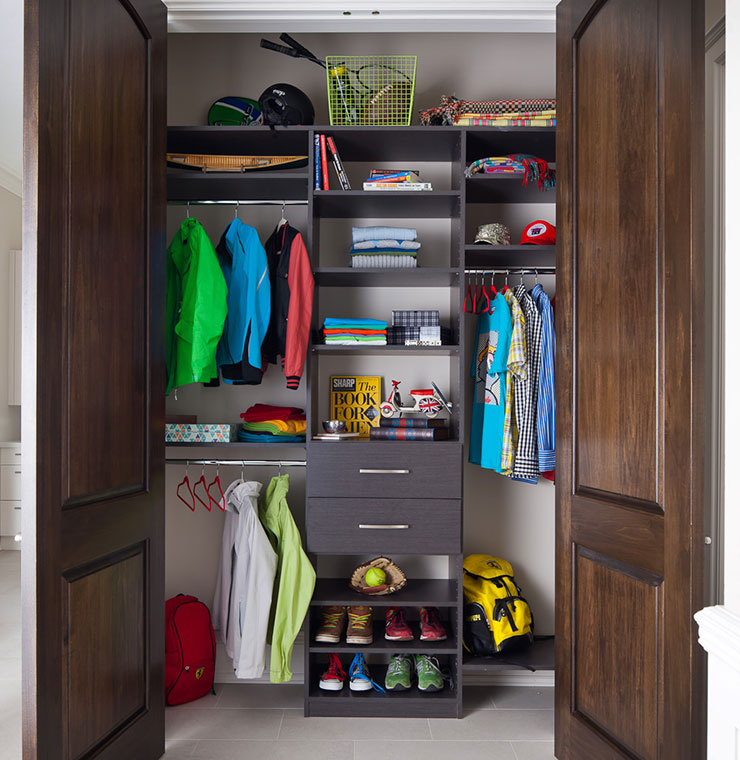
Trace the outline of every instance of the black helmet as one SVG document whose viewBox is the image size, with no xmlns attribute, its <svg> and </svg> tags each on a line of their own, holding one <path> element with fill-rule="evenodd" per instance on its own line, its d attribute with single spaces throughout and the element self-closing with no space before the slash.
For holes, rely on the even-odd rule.
<svg viewBox="0 0 740 760">
<path fill-rule="evenodd" d="M 278 83 L 267 88 L 259 98 L 259 107 L 262 112 L 265 125 L 310 125 L 314 123 L 314 109 L 311 101 L 305 93 L 293 85 L 282 83 Z"/>
</svg>

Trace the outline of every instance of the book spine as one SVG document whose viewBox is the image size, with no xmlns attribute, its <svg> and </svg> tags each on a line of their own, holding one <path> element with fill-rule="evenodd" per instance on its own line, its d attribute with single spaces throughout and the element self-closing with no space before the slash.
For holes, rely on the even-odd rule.
<svg viewBox="0 0 740 760">
<path fill-rule="evenodd" d="M 370 429 L 370 439 L 381 440 L 443 440 L 448 438 L 448 428 L 431 428 L 427 429 L 411 428 L 396 428 L 381 427 Z"/>
<path fill-rule="evenodd" d="M 328 171 L 326 147 L 326 138 L 324 134 L 320 134 L 320 141 L 321 164 L 322 178 L 322 190 L 329 190 L 329 184 Z"/>
<path fill-rule="evenodd" d="M 320 136 L 317 132 L 314 136 L 314 189 L 321 189 L 320 151 Z"/>
<path fill-rule="evenodd" d="M 381 418 L 380 423 L 380 427 L 385 428 L 408 428 L 423 429 L 441 427 L 445 424 L 444 420 L 430 419 L 402 418 Z"/>
<path fill-rule="evenodd" d="M 406 180 L 410 181 L 413 179 L 413 175 L 407 171 L 403 173 L 373 175 L 364 181 L 369 182 L 380 182 L 401 181 Z"/>
<path fill-rule="evenodd" d="M 347 176 L 342 162 L 334 141 L 333 137 L 327 137 L 327 144 L 331 153 L 337 175 L 343 190 L 351 190 L 351 186 Z"/>
<path fill-rule="evenodd" d="M 404 191 L 408 192 L 419 191 L 430 191 L 433 189 L 431 183 L 419 183 L 403 182 L 399 183 L 367 182 L 363 182 L 363 189 L 371 191 Z"/>
</svg>

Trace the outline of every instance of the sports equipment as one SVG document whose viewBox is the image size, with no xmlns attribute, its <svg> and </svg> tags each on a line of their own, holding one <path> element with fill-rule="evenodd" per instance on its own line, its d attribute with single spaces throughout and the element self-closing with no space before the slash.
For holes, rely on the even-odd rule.
<svg viewBox="0 0 740 760">
<path fill-rule="evenodd" d="M 342 691 L 347 675 L 342 666 L 341 662 L 336 654 L 330 654 L 327 670 L 321 675 L 319 683 L 319 688 L 331 691 Z"/>
<path fill-rule="evenodd" d="M 353 571 L 350 580 L 350 587 L 354 590 L 367 595 L 383 595 L 393 593 L 404 587 L 407 582 L 406 576 L 400 568 L 387 557 L 378 557 L 368 562 L 362 564 Z M 368 586 L 365 577 L 367 572 L 372 566 L 382 569 L 386 574 L 386 582 L 377 586 Z"/>
<path fill-rule="evenodd" d="M 248 98 L 233 96 L 227 96 L 218 100 L 210 107 L 208 115 L 208 124 L 212 126 L 246 126 L 251 124 L 258 125 L 262 124 L 263 117 L 257 101 Z"/>
<path fill-rule="evenodd" d="M 386 583 L 386 572 L 380 568 L 372 567 L 365 573 L 365 580 L 368 586 L 373 587 Z"/>
<path fill-rule="evenodd" d="M 428 693 L 441 691 L 444 686 L 444 678 L 441 671 L 438 658 L 423 654 L 419 654 L 415 656 L 415 665 L 419 690 Z"/>
<path fill-rule="evenodd" d="M 306 94 L 295 86 L 285 83 L 277 83 L 267 88 L 259 98 L 259 106 L 263 114 L 264 125 L 273 126 L 306 125 L 313 125 L 315 114 L 313 104 Z"/>
<path fill-rule="evenodd" d="M 392 657 L 387 669 L 385 679 L 385 688 L 390 691 L 404 691 L 411 688 L 411 673 L 414 662 L 410 654 L 394 654 Z"/>
</svg>

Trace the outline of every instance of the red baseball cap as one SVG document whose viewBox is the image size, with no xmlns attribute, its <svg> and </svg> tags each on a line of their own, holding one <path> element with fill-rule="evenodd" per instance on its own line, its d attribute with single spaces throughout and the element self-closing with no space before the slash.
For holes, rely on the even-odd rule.
<svg viewBox="0 0 740 760">
<path fill-rule="evenodd" d="M 556 241 L 556 228 L 551 224 L 542 220 L 538 220 L 531 223 L 524 229 L 521 237 L 520 244 L 554 245 Z"/>
</svg>

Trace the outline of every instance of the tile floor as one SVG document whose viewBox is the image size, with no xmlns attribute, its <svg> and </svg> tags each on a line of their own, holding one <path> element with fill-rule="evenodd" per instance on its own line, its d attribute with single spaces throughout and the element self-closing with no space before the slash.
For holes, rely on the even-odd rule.
<svg viewBox="0 0 740 760">
<path fill-rule="evenodd" d="M 303 718 L 301 686 L 283 686 L 233 684 L 217 686 L 218 694 L 188 705 L 166 709 L 166 760 L 374 760 L 398 756 L 406 760 L 445 760 L 479 757 L 489 760 L 553 760 L 553 689 L 505 687 L 466 687 L 464 719 L 366 719 Z M 20 760 L 20 552 L 0 551 L 0 746 L 0 760 Z"/>
</svg>

